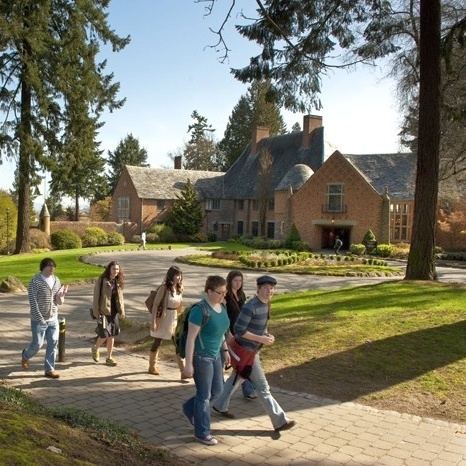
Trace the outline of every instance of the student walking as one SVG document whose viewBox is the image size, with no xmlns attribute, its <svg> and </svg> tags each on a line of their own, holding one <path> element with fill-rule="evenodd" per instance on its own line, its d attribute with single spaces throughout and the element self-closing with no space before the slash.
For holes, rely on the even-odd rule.
<svg viewBox="0 0 466 466">
<path fill-rule="evenodd" d="M 175 358 L 181 374 L 181 381 L 185 380 L 182 375 L 184 365 L 174 341 L 174 336 L 177 324 L 178 318 L 182 311 L 183 276 L 181 270 L 178 266 L 174 265 L 168 269 L 164 280 L 158 289 L 153 304 L 151 312 L 150 334 L 154 339 L 149 356 L 149 367 L 148 372 L 153 375 L 159 375 L 160 371 L 156 366 L 158 358 L 158 354 L 162 340 L 172 340 L 175 346 Z"/>
<path fill-rule="evenodd" d="M 115 367 L 117 363 L 113 357 L 114 340 L 116 336 L 120 334 L 120 328 L 119 319 L 125 317 L 123 290 L 124 286 L 124 274 L 120 266 L 117 261 L 112 261 L 107 265 L 105 270 L 95 284 L 93 298 L 93 314 L 98 323 L 97 328 L 97 336 L 95 344 L 92 347 L 92 357 L 95 362 L 99 362 L 100 358 L 99 347 L 105 343 L 107 352 L 106 365 Z"/>
<path fill-rule="evenodd" d="M 230 332 L 234 335 L 234 325 L 246 300 L 245 294 L 243 290 L 244 276 L 239 270 L 233 270 L 228 273 L 226 281 L 227 281 L 227 292 L 225 298 L 225 302 L 230 322 Z M 247 379 L 242 381 L 242 392 L 244 397 L 251 400 L 256 399 L 257 395 L 251 382 Z"/>
<path fill-rule="evenodd" d="M 25 369 L 29 369 L 29 361 L 40 349 L 43 345 L 45 340 L 47 344 L 44 362 L 44 373 L 46 377 L 55 379 L 59 378 L 59 374 L 55 369 L 56 353 L 57 355 L 59 333 L 58 310 L 57 306 L 63 304 L 68 287 L 62 286 L 60 280 L 55 274 L 56 264 L 54 260 L 50 258 L 44 258 L 40 263 L 40 272 L 33 277 L 28 286 L 28 296 L 30 308 L 30 320 L 32 336 L 32 341 L 22 352 L 21 366 Z"/>
<path fill-rule="evenodd" d="M 275 290 L 276 282 L 275 278 L 266 275 L 257 278 L 257 294 L 243 306 L 234 326 L 234 338 L 240 346 L 257 352 L 262 345 L 272 345 L 275 339 L 267 330 L 267 324 L 270 317 L 270 302 Z M 256 353 L 249 378 L 255 389 L 262 405 L 271 420 L 273 427 L 277 432 L 290 429 L 295 426 L 296 422 L 288 419 L 284 411 L 272 395 L 260 361 L 259 353 Z M 219 398 L 214 402 L 213 409 L 225 417 L 231 418 L 233 416 L 228 410 L 231 397 L 239 385 L 236 380 L 241 377 L 234 371 L 225 383 L 223 391 Z"/>
<path fill-rule="evenodd" d="M 228 365 L 230 361 L 224 334 L 229 330 L 229 320 L 225 307 L 222 303 L 226 292 L 226 281 L 222 276 L 208 276 L 205 286 L 206 298 L 191 309 L 189 318 L 184 375 L 188 377 L 194 377 L 197 393 L 183 404 L 182 410 L 190 425 L 194 427 L 195 438 L 201 443 L 207 445 L 215 445 L 219 442 L 211 434 L 210 400 L 216 398 L 223 390 L 223 368 L 221 352 L 226 355 L 225 361 Z M 204 313 L 209 316 L 205 321 Z"/>
</svg>

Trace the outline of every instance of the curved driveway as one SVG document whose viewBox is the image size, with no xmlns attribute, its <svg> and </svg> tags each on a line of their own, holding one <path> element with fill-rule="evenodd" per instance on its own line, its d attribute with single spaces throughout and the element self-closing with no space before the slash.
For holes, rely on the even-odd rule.
<svg viewBox="0 0 466 466">
<path fill-rule="evenodd" d="M 85 262 L 104 266 L 112 260 L 118 260 L 126 275 L 125 299 L 130 317 L 137 317 L 132 311 L 145 310 L 144 301 L 151 289 L 161 283 L 168 268 L 175 263 L 183 270 L 184 296 L 186 305 L 190 304 L 203 297 L 204 284 L 207 276 L 213 274 L 218 274 L 226 277 L 227 269 L 176 263 L 175 259 L 179 256 L 202 253 L 193 247 L 184 249 L 166 249 L 139 251 L 127 251 L 103 253 L 86 257 Z M 277 282 L 276 293 L 314 289 L 335 289 L 347 286 L 361 286 L 374 284 L 386 281 L 400 280 L 404 276 L 384 277 L 336 277 L 282 273 L 276 273 Z M 436 267 L 440 281 L 466 283 L 466 270 L 441 267 Z M 252 296 L 256 291 L 256 278 L 264 273 L 244 269 L 245 282 L 244 287 L 247 296 Z M 400 262 L 395 264 L 403 268 L 405 264 Z"/>
</svg>

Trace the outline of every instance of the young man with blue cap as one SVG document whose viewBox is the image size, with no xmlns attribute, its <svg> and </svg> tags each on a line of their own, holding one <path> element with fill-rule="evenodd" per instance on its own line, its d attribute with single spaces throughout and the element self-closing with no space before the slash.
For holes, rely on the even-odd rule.
<svg viewBox="0 0 466 466">
<path fill-rule="evenodd" d="M 272 395 L 261 364 L 258 351 L 262 345 L 270 345 L 274 343 L 274 336 L 268 333 L 267 324 L 270 317 L 270 301 L 275 291 L 276 279 L 268 275 L 263 275 L 257 279 L 257 294 L 243 306 L 234 326 L 235 339 L 240 346 L 257 352 L 248 379 L 253 385 L 264 409 L 269 416 L 276 432 L 290 429 L 295 426 L 296 422 L 287 418 L 284 411 Z M 233 372 L 225 383 L 222 394 L 214 403 L 213 407 L 214 411 L 227 418 L 231 418 L 235 416 L 228 411 L 229 403 L 232 395 L 240 384 L 238 380 L 242 383 L 243 379 L 239 377 L 237 373 Z"/>
</svg>

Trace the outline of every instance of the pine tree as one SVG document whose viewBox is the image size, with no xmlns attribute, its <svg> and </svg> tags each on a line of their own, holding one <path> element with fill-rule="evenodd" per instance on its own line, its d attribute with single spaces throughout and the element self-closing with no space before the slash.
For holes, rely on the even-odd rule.
<svg viewBox="0 0 466 466">
<path fill-rule="evenodd" d="M 123 139 L 119 143 L 114 152 L 108 151 L 108 156 L 107 163 L 110 168 L 110 174 L 107 176 L 110 192 L 113 193 L 124 166 L 129 165 L 141 167 L 149 167 L 147 160 L 148 155 L 146 149 L 140 147 L 139 140 L 130 133 Z"/>
<path fill-rule="evenodd" d="M 221 151 L 225 165 L 222 169 L 227 170 L 243 152 L 246 148 L 251 139 L 253 129 L 258 126 L 264 126 L 268 128 L 271 136 L 282 134 L 286 133 L 286 126 L 282 117 L 278 106 L 272 101 L 268 101 L 272 97 L 268 94 L 269 84 L 267 81 L 260 82 L 256 80 L 248 89 L 248 93 L 240 98 L 233 110 L 228 122 L 223 138 L 218 145 L 219 153 Z"/>
<path fill-rule="evenodd" d="M 185 188 L 180 195 L 173 201 L 172 206 L 169 223 L 175 233 L 189 235 L 193 235 L 199 232 L 203 222 L 203 215 L 201 203 L 198 198 L 197 193 L 193 188 L 191 182 L 188 177 Z"/>
<path fill-rule="evenodd" d="M 114 76 L 104 74 L 106 62 L 96 63 L 100 42 L 110 43 L 115 51 L 122 49 L 130 40 L 119 37 L 109 28 L 105 11 L 108 7 L 108 0 L 96 0 L 92 2 L 36 0 L 3 0 L 0 4 L 0 41 L 2 45 L 0 55 L 0 104 L 2 109 L 8 109 L 2 121 L 0 144 L 2 157 L 18 157 L 18 222 L 15 253 L 30 252 L 30 200 L 34 177 L 39 168 L 53 170 L 68 163 L 67 156 L 73 154 L 72 162 L 81 172 L 82 179 L 89 175 L 86 169 L 86 157 L 96 157 L 96 147 L 92 138 L 98 129 L 97 120 L 105 108 L 112 110 L 119 108 L 125 101 L 115 99 L 120 86 L 112 82 Z M 84 144 L 83 149 L 76 153 L 79 144 Z M 70 173 L 65 167 L 60 176 Z"/>
<path fill-rule="evenodd" d="M 183 152 L 183 165 L 186 170 L 195 170 L 218 171 L 220 168 L 215 163 L 217 148 L 212 134 L 215 130 L 208 124 L 207 119 L 194 110 L 191 116 L 194 121 L 188 128 L 188 133 L 191 133 L 191 139 L 185 146 Z"/>
</svg>

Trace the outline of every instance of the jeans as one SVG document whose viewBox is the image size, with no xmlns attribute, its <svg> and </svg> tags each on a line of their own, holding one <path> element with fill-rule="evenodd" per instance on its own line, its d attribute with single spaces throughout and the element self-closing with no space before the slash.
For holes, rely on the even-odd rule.
<svg viewBox="0 0 466 466">
<path fill-rule="evenodd" d="M 258 398 L 266 412 L 270 418 L 274 429 L 280 427 L 286 423 L 287 419 L 285 413 L 278 403 L 271 394 L 269 386 L 260 362 L 259 354 L 256 354 L 251 373 L 249 378 L 256 391 Z M 234 371 L 224 384 L 223 392 L 215 402 L 214 407 L 221 412 L 228 411 L 231 397 L 241 383 L 241 379 L 238 377 L 235 383 L 236 374 Z"/>
<path fill-rule="evenodd" d="M 242 384 L 242 392 L 244 397 L 253 396 L 255 396 L 256 395 L 254 387 L 250 381 L 248 380 L 244 380 Z"/>
<path fill-rule="evenodd" d="M 223 387 L 223 367 L 220 354 L 215 357 L 202 356 L 195 354 L 193 358 L 194 376 L 194 380 L 196 387 L 196 392 L 195 396 L 186 401 L 183 405 L 183 411 L 187 417 L 194 419 L 194 432 L 196 437 L 204 438 L 210 435 L 210 400 L 218 397 L 222 391 Z"/>
<path fill-rule="evenodd" d="M 59 328 L 59 324 L 58 319 L 53 319 L 55 320 L 48 321 L 44 324 L 36 321 L 31 321 L 32 340 L 28 347 L 23 350 L 22 357 L 27 360 L 31 359 L 39 350 L 43 345 L 45 339 L 47 343 L 44 364 L 44 371 L 47 373 L 54 370 L 56 357 L 58 348 Z"/>
</svg>

